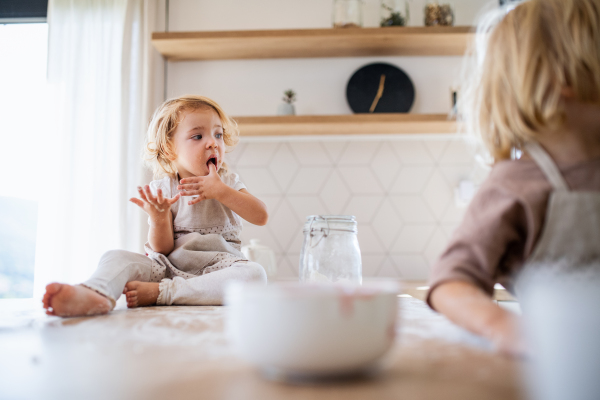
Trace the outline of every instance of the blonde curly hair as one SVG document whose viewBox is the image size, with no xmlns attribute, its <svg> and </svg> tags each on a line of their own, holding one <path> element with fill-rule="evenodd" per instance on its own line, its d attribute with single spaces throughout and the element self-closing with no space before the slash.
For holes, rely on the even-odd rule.
<svg viewBox="0 0 600 400">
<path fill-rule="evenodd" d="M 214 101 L 204 96 L 192 95 L 187 95 L 167 100 L 155 111 L 148 128 L 144 153 L 145 164 L 152 170 L 155 180 L 165 176 L 176 177 L 177 171 L 173 162 L 177 157 L 173 147 L 172 138 L 174 132 L 183 118 L 183 112 L 207 108 L 213 109 L 217 114 L 223 126 L 223 137 L 226 147 L 225 151 L 230 152 L 239 141 L 239 130 L 236 122 L 226 114 L 222 108 Z M 220 172 L 229 170 L 227 164 L 223 163 Z"/>
<path fill-rule="evenodd" d="M 600 0 L 528 0 L 512 9 L 508 8 L 497 10 L 487 14 L 479 25 L 474 45 L 468 57 L 458 108 L 459 118 L 465 123 L 467 132 L 479 136 L 494 161 L 510 159 L 512 150 L 521 148 L 525 142 L 536 141 L 543 129 L 559 130 L 565 121 L 563 90 L 571 88 L 577 101 L 588 103 L 600 103 Z"/>
</svg>

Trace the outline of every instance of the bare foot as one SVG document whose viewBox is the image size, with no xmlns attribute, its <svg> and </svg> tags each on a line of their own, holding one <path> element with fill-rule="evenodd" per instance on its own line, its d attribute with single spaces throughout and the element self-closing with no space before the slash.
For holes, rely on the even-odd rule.
<svg viewBox="0 0 600 400">
<path fill-rule="evenodd" d="M 127 283 L 123 292 L 126 296 L 128 308 L 132 308 L 142 306 L 155 305 L 159 294 L 159 283 L 133 281 Z"/>
<path fill-rule="evenodd" d="M 43 306 L 46 310 L 46 314 L 50 315 L 66 317 L 95 315 L 108 313 L 112 308 L 112 304 L 109 299 L 86 287 L 79 285 L 72 286 L 72 285 L 57 283 L 52 283 L 46 286 L 46 291 L 42 300 Z"/>
</svg>

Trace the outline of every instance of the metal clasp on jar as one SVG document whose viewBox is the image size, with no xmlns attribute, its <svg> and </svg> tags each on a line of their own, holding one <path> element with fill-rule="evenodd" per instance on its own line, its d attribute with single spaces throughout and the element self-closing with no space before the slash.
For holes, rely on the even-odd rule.
<svg viewBox="0 0 600 400">
<path fill-rule="evenodd" d="M 310 241 L 310 246 L 315 247 L 319 244 L 323 237 L 327 237 L 330 233 L 330 231 L 348 232 L 356 234 L 356 229 L 341 229 L 331 228 L 329 224 L 330 218 L 319 216 L 315 216 L 310 219 L 310 224 L 308 228 L 308 232 L 311 238 Z M 313 224 L 317 221 L 325 221 L 327 227 L 321 227 L 319 228 L 313 227 Z M 317 233 L 321 233 L 317 242 L 313 244 L 313 237 L 317 236 Z M 347 219 L 334 219 L 333 222 L 347 222 Z"/>
</svg>

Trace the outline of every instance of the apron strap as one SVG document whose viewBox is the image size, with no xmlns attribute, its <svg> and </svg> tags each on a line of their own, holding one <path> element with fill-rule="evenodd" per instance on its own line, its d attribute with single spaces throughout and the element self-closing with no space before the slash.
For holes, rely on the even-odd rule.
<svg viewBox="0 0 600 400">
<path fill-rule="evenodd" d="M 550 156 L 538 143 L 530 142 L 525 145 L 525 148 L 529 154 L 537 164 L 555 190 L 568 191 L 570 190 L 565 180 L 557 166 Z"/>
</svg>

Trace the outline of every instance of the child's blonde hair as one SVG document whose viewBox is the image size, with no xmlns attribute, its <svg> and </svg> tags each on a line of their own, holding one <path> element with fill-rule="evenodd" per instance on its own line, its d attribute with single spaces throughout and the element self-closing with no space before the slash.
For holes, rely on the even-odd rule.
<svg viewBox="0 0 600 400">
<path fill-rule="evenodd" d="M 223 137 L 227 153 L 239 142 L 239 130 L 236 122 L 226 114 L 222 108 L 214 101 L 204 96 L 192 95 L 186 95 L 165 101 L 155 112 L 149 125 L 147 133 L 144 157 L 146 164 L 152 171 L 155 179 L 165 176 L 175 177 L 177 172 L 173 162 L 177 157 L 172 141 L 173 134 L 183 117 L 183 112 L 207 108 L 213 109 L 217 114 L 223 126 Z M 228 169 L 227 164 L 223 163 L 219 171 Z"/>
<path fill-rule="evenodd" d="M 470 57 L 471 68 L 467 70 L 458 106 L 459 115 L 466 124 L 467 131 L 481 136 L 487 149 L 495 161 L 510 159 L 513 148 L 519 148 L 527 141 L 535 141 L 542 129 L 560 129 L 565 120 L 562 95 L 565 88 L 570 88 L 578 102 L 600 103 L 600 0 L 529 0 L 512 9 L 505 8 L 494 14 L 488 14 L 478 29 L 475 46 Z"/>
</svg>

